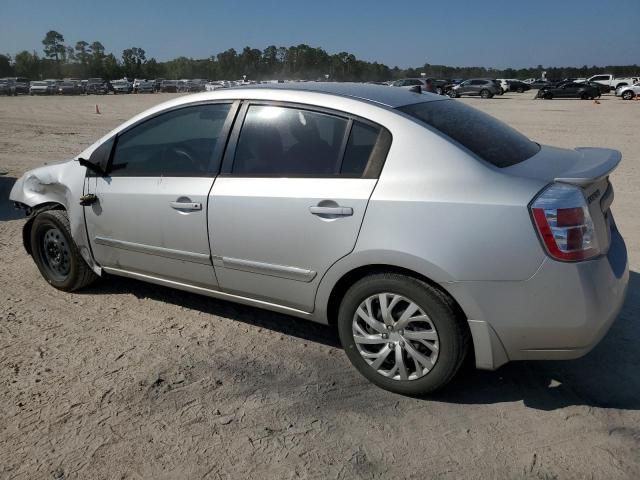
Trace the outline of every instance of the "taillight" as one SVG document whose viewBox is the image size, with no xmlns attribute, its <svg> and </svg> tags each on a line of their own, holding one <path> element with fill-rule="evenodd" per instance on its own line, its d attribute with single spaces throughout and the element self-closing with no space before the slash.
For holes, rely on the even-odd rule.
<svg viewBox="0 0 640 480">
<path fill-rule="evenodd" d="M 574 185 L 559 183 L 555 183 L 546 188 L 533 202 L 530 207 L 535 225 L 542 241 L 548 253 L 552 258 L 562 261 L 576 261 L 585 260 L 596 256 L 600 253 L 594 227 L 582 189 Z"/>
</svg>

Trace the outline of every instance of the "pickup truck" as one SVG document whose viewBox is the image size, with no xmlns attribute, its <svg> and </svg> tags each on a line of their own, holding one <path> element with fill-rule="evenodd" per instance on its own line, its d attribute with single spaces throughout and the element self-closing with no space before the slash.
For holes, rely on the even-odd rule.
<svg viewBox="0 0 640 480">
<path fill-rule="evenodd" d="M 584 82 L 594 82 L 609 88 L 609 91 L 616 90 L 619 86 L 632 85 L 640 81 L 640 77 L 620 77 L 616 78 L 613 74 L 598 74 L 589 78 Z"/>
</svg>

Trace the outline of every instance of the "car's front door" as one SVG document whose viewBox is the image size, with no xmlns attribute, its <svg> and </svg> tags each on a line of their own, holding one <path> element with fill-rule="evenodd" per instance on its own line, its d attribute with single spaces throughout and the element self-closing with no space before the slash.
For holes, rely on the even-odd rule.
<svg viewBox="0 0 640 480">
<path fill-rule="evenodd" d="M 386 129 L 363 120 L 355 120 L 344 114 L 321 111 L 313 108 L 253 103 L 244 107 L 240 115 L 245 120 L 236 122 L 222 170 L 213 187 L 210 198 L 209 221 L 213 260 L 221 289 L 227 292 L 312 312 L 319 281 L 330 266 L 354 248 L 368 201 L 373 191 L 390 143 L 390 135 Z"/>
<path fill-rule="evenodd" d="M 558 97 L 569 98 L 576 97 L 578 91 L 579 85 L 578 85 L 574 83 L 567 83 L 563 85 L 562 85 L 559 91 Z"/>
<path fill-rule="evenodd" d="M 471 82 L 472 81 L 468 80 L 463 82 L 459 85 L 458 92 L 460 94 L 466 94 L 470 92 L 471 86 Z"/>
<path fill-rule="evenodd" d="M 207 226 L 207 206 L 208 196 L 216 174 L 228 132 L 233 109 L 230 103 L 193 105 L 167 111 L 129 129 L 117 136 L 111 155 L 111 170 L 108 176 L 87 176 L 85 192 L 95 194 L 98 201 L 85 208 L 86 224 L 93 254 L 96 260 L 106 271 L 129 272 L 209 287 L 217 287 L 217 282 L 211 262 Z"/>
<path fill-rule="evenodd" d="M 472 80 L 470 85 L 469 92 L 467 93 L 474 95 L 479 95 L 481 90 L 485 89 L 486 88 L 486 84 L 484 81 L 480 80 Z"/>
</svg>

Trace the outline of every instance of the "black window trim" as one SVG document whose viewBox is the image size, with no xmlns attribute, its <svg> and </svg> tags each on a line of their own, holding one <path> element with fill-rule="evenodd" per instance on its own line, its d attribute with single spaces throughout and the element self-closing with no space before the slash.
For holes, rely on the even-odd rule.
<svg viewBox="0 0 640 480">
<path fill-rule="evenodd" d="M 191 174 L 181 175 L 171 175 L 171 177 L 190 178 L 215 178 L 219 173 L 224 152 L 229 140 L 229 135 L 237 116 L 240 105 L 240 100 L 228 99 L 222 99 L 220 100 L 207 100 L 178 105 L 159 111 L 132 124 L 117 133 L 111 151 L 109 158 L 105 177 L 112 177 L 114 155 L 117 148 L 119 138 L 126 133 L 139 126 L 164 114 L 196 106 L 225 104 L 230 105 L 230 109 L 223 125 L 220 137 L 223 141 L 217 143 L 206 171 L 198 175 Z M 164 175 L 123 175 L 117 174 L 116 178 L 120 177 L 135 178 L 150 178 L 161 177 Z M 111 137 L 103 143 L 110 141 L 115 137 Z"/>
<path fill-rule="evenodd" d="M 368 119 L 346 112 L 315 105 L 287 101 L 248 99 L 242 101 L 242 103 L 237 112 L 233 128 L 228 140 L 219 176 L 234 178 L 284 178 L 278 174 L 269 175 L 263 174 L 250 175 L 246 174 L 234 174 L 232 170 L 239 137 L 245 122 L 247 111 L 250 106 L 274 106 L 288 108 L 294 108 L 300 110 L 329 115 L 347 120 L 347 124 L 339 155 L 340 161 L 338 162 L 337 173 L 331 176 L 319 176 L 314 174 L 306 175 L 290 175 L 285 178 L 348 179 L 378 179 L 380 175 L 392 143 L 392 135 L 388 129 L 381 125 Z M 372 151 L 369 161 L 365 167 L 362 175 L 349 175 L 340 173 L 354 121 L 379 129 L 380 133 Z"/>
</svg>

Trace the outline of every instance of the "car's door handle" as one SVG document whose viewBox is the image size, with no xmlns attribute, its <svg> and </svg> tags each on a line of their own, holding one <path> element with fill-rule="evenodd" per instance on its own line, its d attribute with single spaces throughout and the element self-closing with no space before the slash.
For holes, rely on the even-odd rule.
<svg viewBox="0 0 640 480">
<path fill-rule="evenodd" d="M 342 216 L 349 216 L 353 215 L 353 209 L 350 207 L 344 207 L 336 206 L 338 207 L 318 206 L 309 206 L 309 211 L 314 215 Z"/>
<path fill-rule="evenodd" d="M 177 202 L 170 202 L 170 206 L 175 209 L 178 210 L 202 210 L 202 204 L 198 202 L 181 202 L 175 201 Z"/>
</svg>

